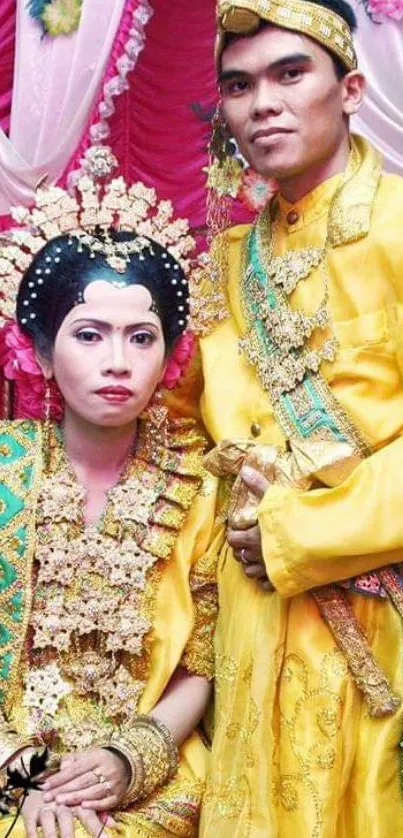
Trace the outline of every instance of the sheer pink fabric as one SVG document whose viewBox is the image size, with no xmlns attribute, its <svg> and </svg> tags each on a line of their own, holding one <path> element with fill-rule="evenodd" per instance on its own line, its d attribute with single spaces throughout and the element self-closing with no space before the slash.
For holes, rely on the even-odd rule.
<svg viewBox="0 0 403 838">
<path fill-rule="evenodd" d="M 30 202 L 36 182 L 46 173 L 51 181 L 58 178 L 81 139 L 92 106 L 103 77 L 113 42 L 121 20 L 125 0 L 84 0 L 80 29 L 69 37 L 43 38 L 40 27 L 27 15 L 26 0 L 17 0 L 16 57 L 10 131 L 9 138 L 0 131 L 0 214 L 8 211 L 10 204 Z"/>
<path fill-rule="evenodd" d="M 383 153 L 386 170 L 403 174 L 403 20 L 398 21 L 382 16 L 378 19 L 383 21 L 378 25 L 370 20 L 359 0 L 352 0 L 358 21 L 358 29 L 356 39 L 360 67 L 366 76 L 368 84 L 366 98 L 358 116 L 353 121 L 353 129 L 366 137 Z"/>
</svg>

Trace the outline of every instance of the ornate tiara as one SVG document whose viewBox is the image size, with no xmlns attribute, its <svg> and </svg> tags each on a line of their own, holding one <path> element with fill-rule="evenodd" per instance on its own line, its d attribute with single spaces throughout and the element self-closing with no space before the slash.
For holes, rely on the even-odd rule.
<svg viewBox="0 0 403 838">
<path fill-rule="evenodd" d="M 144 249 L 152 250 L 152 243 L 156 242 L 168 251 L 188 275 L 191 263 L 186 257 L 195 248 L 195 241 L 189 234 L 189 225 L 186 219 L 175 219 L 171 202 L 166 200 L 158 202 L 155 190 L 139 182 L 129 187 L 121 176 L 103 186 L 99 180 L 108 176 L 116 164 L 114 157 L 105 147 L 91 148 L 85 158 L 85 173 L 77 182 L 71 194 L 59 187 L 40 184 L 35 193 L 35 204 L 33 208 L 15 207 L 11 212 L 12 218 L 19 225 L 0 237 L 0 326 L 15 316 L 16 296 L 22 276 L 31 263 L 33 258 L 46 243 L 60 235 L 67 234 L 78 241 L 80 247 L 87 248 L 91 257 L 101 252 L 112 269 L 119 273 L 124 272 L 133 252 L 141 254 Z M 121 231 L 135 232 L 136 238 L 135 242 L 114 242 L 109 234 L 111 228 Z"/>
</svg>

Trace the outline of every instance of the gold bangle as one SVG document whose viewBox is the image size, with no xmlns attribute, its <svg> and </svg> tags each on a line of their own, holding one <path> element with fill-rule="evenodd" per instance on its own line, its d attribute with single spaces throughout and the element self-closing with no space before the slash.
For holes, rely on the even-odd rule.
<svg viewBox="0 0 403 838">
<path fill-rule="evenodd" d="M 177 747 L 171 733 L 165 725 L 157 719 L 147 715 L 140 715 L 135 718 L 130 726 L 125 726 L 125 736 L 134 750 L 141 757 L 144 773 L 144 779 L 141 797 L 147 797 L 157 788 L 163 785 L 174 776 L 178 768 L 179 756 Z"/>
<path fill-rule="evenodd" d="M 169 765 L 169 769 L 168 780 L 176 774 L 179 761 L 179 753 L 177 745 L 171 732 L 167 726 L 159 719 L 151 716 L 147 716 L 139 716 L 137 720 L 141 720 L 144 725 L 150 725 L 157 729 L 166 748 Z"/>
<path fill-rule="evenodd" d="M 125 808 L 136 801 L 142 796 L 144 785 L 144 768 L 141 756 L 133 747 L 129 740 L 119 734 L 112 735 L 109 745 L 110 748 L 123 756 L 127 761 L 130 771 L 130 777 L 129 784 L 119 804 L 121 808 Z"/>
</svg>

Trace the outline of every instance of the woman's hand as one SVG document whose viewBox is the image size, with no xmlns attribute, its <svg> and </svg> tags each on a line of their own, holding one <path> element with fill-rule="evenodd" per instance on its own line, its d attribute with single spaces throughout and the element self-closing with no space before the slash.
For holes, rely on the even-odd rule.
<svg viewBox="0 0 403 838">
<path fill-rule="evenodd" d="M 94 748 L 86 751 L 80 752 L 63 757 L 60 770 L 45 782 L 43 786 L 45 804 L 54 802 L 69 807 L 82 805 L 84 809 L 107 810 L 116 808 L 127 788 L 130 780 L 129 771 L 126 761 L 115 753 L 103 748 Z"/>
<path fill-rule="evenodd" d="M 74 818 L 78 819 L 90 835 L 94 838 L 99 838 L 100 834 L 105 827 L 115 827 L 115 821 L 108 815 L 76 807 L 72 808 L 54 803 L 45 803 L 43 793 L 38 791 L 31 791 L 25 801 L 21 812 L 24 822 L 27 838 L 38 838 L 38 828 L 42 830 L 43 838 L 74 838 Z"/>
</svg>

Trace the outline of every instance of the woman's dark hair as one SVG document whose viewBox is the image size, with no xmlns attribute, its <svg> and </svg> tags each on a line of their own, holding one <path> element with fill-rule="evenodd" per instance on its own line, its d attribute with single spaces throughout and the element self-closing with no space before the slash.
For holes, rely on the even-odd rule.
<svg viewBox="0 0 403 838">
<path fill-rule="evenodd" d="M 357 22 L 355 13 L 350 5 L 344 0 L 308 0 L 312 3 L 330 10 L 339 15 L 347 24 L 351 32 L 355 31 L 357 27 Z M 340 80 L 349 72 L 338 56 L 321 44 L 331 57 L 338 80 Z M 233 42 L 242 37 L 248 37 L 248 35 L 242 35 L 228 32 L 225 36 L 222 52 Z M 258 27 L 251 35 L 251 37 L 259 33 L 260 31 L 273 25 L 268 21 L 262 19 Z"/>
<path fill-rule="evenodd" d="M 74 236 L 62 235 L 51 240 L 37 253 L 22 279 L 17 296 L 17 319 L 21 330 L 30 336 L 39 352 L 46 357 L 50 357 L 58 330 L 71 309 L 84 300 L 85 289 L 92 281 L 103 280 L 120 286 L 141 285 L 148 289 L 152 298 L 152 309 L 160 316 L 167 353 L 171 349 L 175 340 L 185 330 L 189 311 L 187 279 L 180 265 L 170 252 L 149 239 L 149 246 L 129 255 L 124 273 L 118 273 L 106 262 L 106 255 L 92 251 Z M 138 238 L 135 234 L 110 230 L 108 235 L 114 243 L 135 243 Z M 103 242 L 105 237 L 100 232 L 99 239 Z"/>
</svg>

